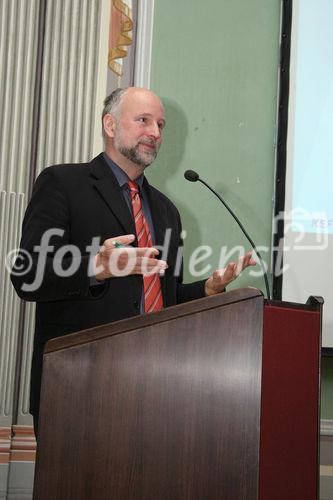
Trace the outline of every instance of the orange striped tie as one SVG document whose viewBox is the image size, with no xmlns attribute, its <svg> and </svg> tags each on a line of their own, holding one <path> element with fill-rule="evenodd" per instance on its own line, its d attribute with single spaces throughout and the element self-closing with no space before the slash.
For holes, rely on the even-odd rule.
<svg viewBox="0 0 333 500">
<path fill-rule="evenodd" d="M 129 181 L 128 183 L 132 202 L 133 212 L 138 243 L 138 247 L 152 247 L 152 240 L 149 227 L 143 212 L 138 186 L 135 182 Z M 163 308 L 163 300 L 161 290 L 161 286 L 159 274 L 156 273 L 152 275 L 143 277 L 144 291 L 144 298 L 145 312 L 148 313 L 158 311 Z"/>
</svg>

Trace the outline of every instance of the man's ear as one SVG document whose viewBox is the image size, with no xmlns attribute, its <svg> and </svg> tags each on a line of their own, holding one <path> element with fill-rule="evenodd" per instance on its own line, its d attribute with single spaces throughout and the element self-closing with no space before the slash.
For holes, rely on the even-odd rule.
<svg viewBox="0 0 333 500">
<path fill-rule="evenodd" d="M 107 137 L 112 138 L 114 137 L 114 133 L 116 126 L 116 122 L 114 118 L 111 114 L 105 114 L 105 116 L 103 118 L 103 125 L 104 131 Z"/>
</svg>

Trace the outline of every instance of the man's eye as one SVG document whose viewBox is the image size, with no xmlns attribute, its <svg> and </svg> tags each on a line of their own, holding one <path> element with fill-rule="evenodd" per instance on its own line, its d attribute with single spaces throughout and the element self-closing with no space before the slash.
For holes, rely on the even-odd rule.
<svg viewBox="0 0 333 500">
<path fill-rule="evenodd" d="M 139 119 L 138 117 L 138 121 L 142 123 L 144 123 L 148 120 L 144 117 L 140 117 Z"/>
</svg>

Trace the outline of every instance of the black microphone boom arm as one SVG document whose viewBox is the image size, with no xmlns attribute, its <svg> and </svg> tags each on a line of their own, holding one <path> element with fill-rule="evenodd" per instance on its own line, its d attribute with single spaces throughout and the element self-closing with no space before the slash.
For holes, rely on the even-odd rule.
<svg viewBox="0 0 333 500">
<path fill-rule="evenodd" d="M 267 297 L 269 299 L 271 298 L 270 291 L 267 274 L 263 260 L 256 246 L 253 241 L 236 215 L 224 200 L 218 192 L 213 189 L 210 185 L 200 178 L 198 173 L 192 170 L 186 170 L 184 174 L 185 179 L 191 182 L 199 181 L 209 189 L 220 201 L 232 216 L 236 222 L 251 245 L 253 249 L 257 255 L 260 262 L 261 267 L 263 271 Z"/>
</svg>

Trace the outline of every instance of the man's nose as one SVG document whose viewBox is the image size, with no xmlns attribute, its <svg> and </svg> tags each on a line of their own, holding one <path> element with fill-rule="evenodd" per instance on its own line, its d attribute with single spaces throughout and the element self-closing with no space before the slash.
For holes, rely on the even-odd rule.
<svg viewBox="0 0 333 500">
<path fill-rule="evenodd" d="M 160 139 L 161 137 L 161 130 L 159 124 L 156 122 L 152 122 L 150 125 L 149 130 L 148 132 L 150 137 L 152 137 L 156 139 Z"/>
</svg>

